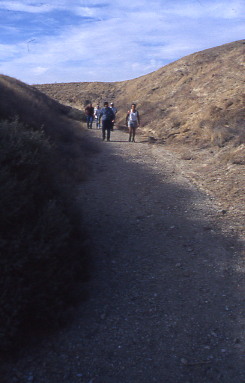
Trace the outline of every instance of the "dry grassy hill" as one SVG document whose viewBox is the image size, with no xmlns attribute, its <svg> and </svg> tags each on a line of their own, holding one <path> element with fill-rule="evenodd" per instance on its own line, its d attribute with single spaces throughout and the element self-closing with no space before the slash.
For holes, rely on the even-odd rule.
<svg viewBox="0 0 245 383">
<path fill-rule="evenodd" d="M 0 108 L 0 120 L 17 118 L 23 123 L 32 127 L 33 128 L 38 129 L 42 126 L 46 133 L 53 137 L 59 133 L 60 136 L 64 130 L 67 130 L 67 123 L 64 119 L 73 117 L 74 113 L 73 109 L 58 102 L 37 89 L 9 76 L 0 75 L 0 87 L 1 91 Z"/>
<path fill-rule="evenodd" d="M 124 124 L 124 117 L 131 102 L 137 102 L 141 114 L 145 132 L 162 141 L 171 140 L 194 143 L 222 145 L 233 138 L 236 138 L 236 143 L 240 143 L 244 138 L 242 131 L 242 120 L 244 116 L 244 66 L 245 40 L 228 44 L 210 49 L 187 56 L 152 73 L 132 80 L 112 83 L 106 83 L 100 82 L 86 83 L 49 84 L 35 86 L 45 93 L 64 104 L 75 106 L 82 109 L 88 100 L 94 103 L 114 100 L 119 110 L 118 123 Z"/>
<path fill-rule="evenodd" d="M 42 327 L 48 329 L 62 321 L 67 304 L 77 298 L 78 285 L 80 286 L 81 277 L 87 277 L 87 251 L 83 245 L 86 234 L 81 222 L 80 204 L 76 204 L 76 182 L 84 179 L 86 172 L 86 159 L 95 149 L 85 141 L 80 123 L 70 118 L 72 110 L 52 99 L 40 91 L 13 78 L 0 75 L 0 209 L 1 213 L 0 226 L 0 263 L 1 267 L 0 288 L 1 303 L 0 318 L 0 354 L 21 347 L 24 341 L 32 338 L 30 329 Z"/>
<path fill-rule="evenodd" d="M 125 116 L 131 102 L 136 102 L 141 115 L 141 132 L 148 137 L 150 142 L 164 143 L 167 148 L 175 152 L 181 161 L 181 166 L 199 186 L 218 198 L 224 211 L 233 211 L 234 215 L 240 215 L 245 204 L 243 192 L 245 186 L 244 175 L 245 154 L 244 111 L 244 65 L 245 41 L 241 40 L 192 54 L 161 68 L 153 73 L 128 81 L 109 83 L 98 82 L 47 84 L 35 86 L 40 90 L 62 103 L 82 109 L 88 101 L 96 102 L 113 101 L 119 110 L 117 120 L 118 126 L 123 126 L 125 122 Z"/>
<path fill-rule="evenodd" d="M 79 179 L 84 176 L 84 166 L 83 161 L 89 151 L 93 150 L 85 143 L 79 122 L 83 117 L 83 113 L 69 106 L 66 106 L 37 89 L 9 76 L 0 75 L 0 88 L 1 92 L 0 105 L 0 120 L 11 120 L 16 119 L 27 127 L 38 131 L 43 130 L 45 134 L 56 148 L 61 155 L 60 160 L 64 162 L 63 169 L 71 168 L 67 171 L 74 174 L 76 168 Z"/>
</svg>

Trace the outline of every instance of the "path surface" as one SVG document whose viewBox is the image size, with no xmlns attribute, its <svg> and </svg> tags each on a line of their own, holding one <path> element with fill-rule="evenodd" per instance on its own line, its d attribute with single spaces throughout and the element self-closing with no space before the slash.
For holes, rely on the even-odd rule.
<svg viewBox="0 0 245 383">
<path fill-rule="evenodd" d="M 93 258 L 94 266 L 92 279 L 88 284 L 91 296 L 78 310 L 74 320 L 68 327 L 46 339 L 14 364 L 8 366 L 11 371 L 8 382 L 61 383 L 212 383 L 242 383 L 244 378 L 242 374 L 241 297 L 242 278 L 239 267 L 239 245 L 232 238 L 224 238 L 216 227 L 217 215 L 214 201 L 196 189 L 179 170 L 175 158 L 162 147 L 151 146 L 138 137 L 137 143 L 128 143 L 126 134 L 117 130 L 112 133 L 112 142 L 101 142 L 101 151 L 91 158 L 90 178 L 80 186 L 80 198 L 84 213 L 83 219 L 90 234 L 90 242 L 94 250 Z M 86 132 L 90 139 L 101 141 L 100 132 L 94 130 Z"/>
</svg>

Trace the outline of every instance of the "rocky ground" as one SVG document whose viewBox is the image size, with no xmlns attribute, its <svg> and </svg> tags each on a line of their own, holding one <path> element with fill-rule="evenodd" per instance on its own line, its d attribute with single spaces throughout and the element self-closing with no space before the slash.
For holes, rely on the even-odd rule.
<svg viewBox="0 0 245 383">
<path fill-rule="evenodd" d="M 26 349 L 12 360 L 5 361 L 2 371 L 1 383 L 164 383 L 241 383 L 245 377 L 242 367 L 244 362 L 242 308 L 242 233 L 234 229 L 218 198 L 191 181 L 190 170 L 184 161 L 180 161 L 179 156 L 161 146 L 151 145 L 141 136 L 137 136 L 137 143 L 128 143 L 126 133 L 117 130 L 112 133 L 111 142 L 101 142 L 101 151 L 90 159 L 90 174 L 86 182 L 80 185 L 78 197 L 83 207 L 83 221 L 88 229 L 90 245 L 93 249 L 93 269 L 87 287 L 89 298 L 75 309 L 73 319 L 68 326 Z M 101 141 L 101 131 L 86 131 L 89 140 Z"/>
</svg>

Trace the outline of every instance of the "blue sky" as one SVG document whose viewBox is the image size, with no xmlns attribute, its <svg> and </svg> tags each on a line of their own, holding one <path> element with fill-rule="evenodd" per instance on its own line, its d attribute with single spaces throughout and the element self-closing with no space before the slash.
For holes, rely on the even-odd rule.
<svg viewBox="0 0 245 383">
<path fill-rule="evenodd" d="M 230 42 L 243 39 L 245 30 L 245 0 L 116 0 L 109 2 L 105 1 L 79 0 L 0 0 L 0 73 L 14 77 L 29 84 L 64 82 L 120 81 L 132 79 L 156 70 L 165 65 L 189 54 Z"/>
</svg>

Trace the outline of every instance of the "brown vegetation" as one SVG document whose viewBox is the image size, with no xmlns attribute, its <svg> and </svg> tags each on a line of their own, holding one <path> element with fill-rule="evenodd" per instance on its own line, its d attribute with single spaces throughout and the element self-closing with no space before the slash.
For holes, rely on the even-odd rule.
<svg viewBox="0 0 245 383">
<path fill-rule="evenodd" d="M 0 108 L 0 208 L 1 212 L 0 231 L 0 262 L 1 268 L 0 289 L 1 303 L 0 326 L 0 351 L 17 347 L 19 340 L 23 341 L 23 335 L 38 323 L 38 327 L 49 328 L 56 325 L 64 319 L 64 308 L 74 300 L 77 293 L 77 283 L 87 276 L 87 251 L 84 245 L 86 234 L 81 225 L 81 213 L 75 202 L 74 181 L 85 179 L 86 173 L 84 157 L 92 151 L 92 146 L 85 143 L 80 126 L 68 117 L 73 111 L 51 99 L 37 90 L 10 77 L 0 76 L 1 93 Z"/>
<path fill-rule="evenodd" d="M 244 145 L 245 140 L 244 125 L 244 65 L 245 41 L 241 40 L 210 49 L 187 56 L 152 73 L 132 80 L 112 83 L 85 83 L 47 84 L 35 86 L 57 100 L 68 105 L 73 105 L 82 110 L 87 100 L 91 100 L 93 103 L 113 100 L 118 109 L 117 125 L 124 127 L 127 109 L 132 102 L 136 102 L 141 115 L 142 126 L 140 131 L 153 143 L 164 143 L 166 147 L 177 154 L 182 161 L 188 160 L 187 172 L 197 184 L 223 201 L 225 209 L 234 209 L 239 212 L 245 204 L 243 193 L 244 185 L 243 169 L 245 156 Z"/>
<path fill-rule="evenodd" d="M 80 231 L 79 213 L 72 203 L 75 198 L 72 182 L 81 180 L 86 176 L 85 159 L 94 149 L 84 139 L 80 125 L 75 119 L 84 120 L 83 107 L 89 101 L 93 102 L 114 101 L 119 111 L 117 125 L 123 129 L 127 110 L 132 102 L 136 102 L 140 111 L 142 123 L 141 132 L 151 142 L 163 144 L 179 158 L 179 165 L 198 186 L 213 194 L 221 201 L 224 214 L 229 213 L 230 217 L 240 222 L 244 205 L 244 180 L 242 172 L 244 168 L 244 96 L 243 91 L 244 41 L 239 41 L 190 55 L 149 74 L 130 81 L 110 83 L 87 83 L 49 84 L 32 87 L 12 78 L 1 75 L 0 125 L 1 141 L 0 152 L 1 170 L 0 174 L 1 196 L 1 236 L 0 241 L 2 278 L 0 284 L 3 308 L 0 326 L 1 344 L 5 347 L 25 324 L 25 318 L 31 314 L 32 321 L 45 317 L 50 318 L 71 297 L 65 298 L 66 292 L 62 286 L 63 279 L 72 285 L 77 271 L 77 257 L 84 253 L 81 247 L 85 234 Z"/>
<path fill-rule="evenodd" d="M 126 166 L 117 181 L 118 167 L 125 161 L 119 156 L 110 163 L 117 177 L 109 177 L 109 184 L 105 183 L 103 168 L 99 169 L 97 175 L 100 180 L 100 196 L 95 201 L 90 197 L 98 189 L 97 178 L 93 178 L 88 190 L 85 221 L 96 237 L 94 250 L 98 259 L 97 276 L 99 299 L 90 300 L 90 311 L 95 315 L 75 323 L 73 337 L 69 331 L 64 354 L 55 342 L 48 344 L 47 363 L 42 363 L 34 357 L 25 361 L 29 372 L 30 360 L 36 371 L 50 369 L 51 374 L 64 374 L 62 369 L 56 373 L 54 358 L 58 355 L 68 375 L 62 375 L 62 380 L 80 368 L 86 355 L 89 367 L 96 345 L 103 345 L 93 360 L 101 362 L 101 350 L 108 360 L 109 350 L 113 355 L 119 339 L 115 336 L 111 347 L 104 352 L 104 340 L 111 339 L 112 327 L 117 324 L 126 346 L 132 342 L 131 329 L 136 337 L 132 347 L 134 355 L 142 355 L 142 344 L 149 349 L 147 316 L 156 326 L 155 339 L 159 339 L 158 325 L 165 332 L 167 343 L 163 337 L 166 353 L 175 359 L 175 352 L 185 355 L 187 340 L 191 354 L 202 356 L 213 346 L 217 347 L 226 342 L 229 353 L 217 370 L 217 364 L 208 371 L 222 379 L 224 362 L 232 363 L 232 341 L 237 346 L 241 342 L 230 329 L 230 321 L 239 321 L 240 307 L 233 299 L 232 285 L 239 286 L 241 276 L 235 276 L 233 247 L 222 246 L 223 236 L 218 239 L 211 227 L 202 225 L 209 219 L 209 214 L 202 219 L 201 215 L 213 207 L 213 203 L 206 209 L 192 212 L 191 207 L 202 200 L 193 201 L 188 189 L 179 189 L 172 185 L 173 168 L 180 178 L 182 171 L 201 187 L 216 196 L 222 204 L 219 214 L 230 219 L 232 230 L 242 233 L 241 217 L 244 206 L 244 180 L 242 173 L 244 166 L 244 116 L 242 86 L 244 43 L 240 41 L 188 56 L 155 72 L 137 79 L 118 83 L 84 83 L 40 85 L 34 88 L 6 76 L 0 76 L 1 97 L 0 102 L 0 265 L 1 269 L 0 288 L 1 303 L 0 324 L 0 351 L 18 346 L 35 324 L 50 328 L 63 320 L 64 308 L 82 292 L 77 283 L 86 277 L 87 250 L 84 244 L 86 240 L 73 183 L 84 179 L 86 171 L 84 158 L 96 149 L 84 137 L 79 123 L 70 118 L 84 119 L 83 108 L 88 101 L 114 101 L 119 110 L 117 124 L 123 128 L 126 112 L 132 101 L 137 102 L 142 118 L 141 134 L 146 136 L 150 142 L 163 144 L 175 154 L 157 161 L 164 151 L 157 145 L 144 148 L 150 169 L 154 169 L 156 159 L 165 179 L 164 187 L 160 187 L 154 173 L 136 166 Z M 169 327 L 162 326 L 162 314 L 171 326 L 175 317 L 184 325 L 182 335 L 169 337 Z M 111 200 L 111 190 L 118 191 L 122 202 L 131 180 L 134 185 L 128 189 L 131 195 L 115 214 L 118 204 L 116 199 Z M 204 345 L 211 328 L 222 322 L 219 338 L 216 332 L 210 347 L 201 350 L 200 345 Z M 152 215 L 145 209 L 142 216 L 141 210 L 149 197 L 148 187 L 154 190 L 151 202 Z M 159 311 L 160 316 L 156 315 L 155 302 L 166 302 L 165 312 Z M 154 277 L 153 283 L 148 283 L 142 298 L 138 293 L 149 279 L 149 269 Z M 153 229 L 153 243 L 157 244 L 164 233 L 161 251 L 148 240 Z M 108 241 L 102 241 L 108 234 L 108 219 L 112 224 L 113 234 Z M 131 308 L 131 323 L 125 320 L 125 307 Z M 113 373 L 123 366 L 120 353 L 118 365 L 112 363 Z M 161 351 L 155 355 L 159 365 L 167 371 L 162 361 Z M 185 366 L 196 366 L 186 359 L 182 357 L 181 362 Z M 132 207 L 131 202 L 140 188 L 139 199 Z M 117 146 L 125 155 L 124 142 L 120 140 Z M 229 377 L 235 375 L 228 364 L 225 370 Z M 126 251 L 131 246 L 137 255 L 133 257 Z M 139 144 L 135 159 L 141 158 L 142 152 Z M 153 369 L 145 373 L 159 372 L 154 361 Z M 196 312 L 198 320 L 194 322 L 190 312 Z M 103 331 L 98 331 L 98 321 L 102 321 Z M 126 358 L 132 368 L 132 358 L 128 353 Z M 55 346 L 57 353 L 51 353 L 50 344 Z M 135 344 L 139 344 L 139 354 L 135 354 Z M 120 324 L 125 327 L 126 334 L 120 330 Z M 115 261 L 115 248 L 120 250 Z M 108 158 L 108 150 L 100 158 Z M 184 310 L 180 316 L 180 300 Z M 119 243 L 112 245 L 119 234 Z M 144 319 L 139 327 L 138 316 Z M 220 363 L 220 348 L 216 351 Z M 185 211 L 186 201 L 191 208 Z M 174 349 L 169 353 L 173 344 L 179 348 Z M 196 364 L 205 364 L 205 358 Z M 82 355 L 81 363 L 76 355 Z M 89 374 L 97 372 L 89 368 Z M 219 270 L 218 264 L 225 262 Z M 130 288 L 126 295 L 125 286 Z M 87 325 L 84 333 L 83 323 Z M 98 343 L 99 335 L 103 341 Z M 139 182 L 134 182 L 139 175 Z"/>
<path fill-rule="evenodd" d="M 244 95 L 243 91 L 244 79 L 244 41 L 239 41 L 190 55 L 181 59 L 145 76 L 133 80 L 111 83 L 78 83 L 37 85 L 36 87 L 55 99 L 65 104 L 75 106 L 82 109 L 86 101 L 99 102 L 106 100 L 114 100 L 119 110 L 118 117 L 118 124 L 124 125 L 126 112 L 132 101 L 136 102 L 141 113 L 145 132 L 161 141 L 189 143 L 193 145 L 198 144 L 202 146 L 211 145 L 221 146 L 234 138 L 234 145 L 238 145 L 244 141 L 245 136 L 242 127 L 244 116 Z"/>
</svg>

